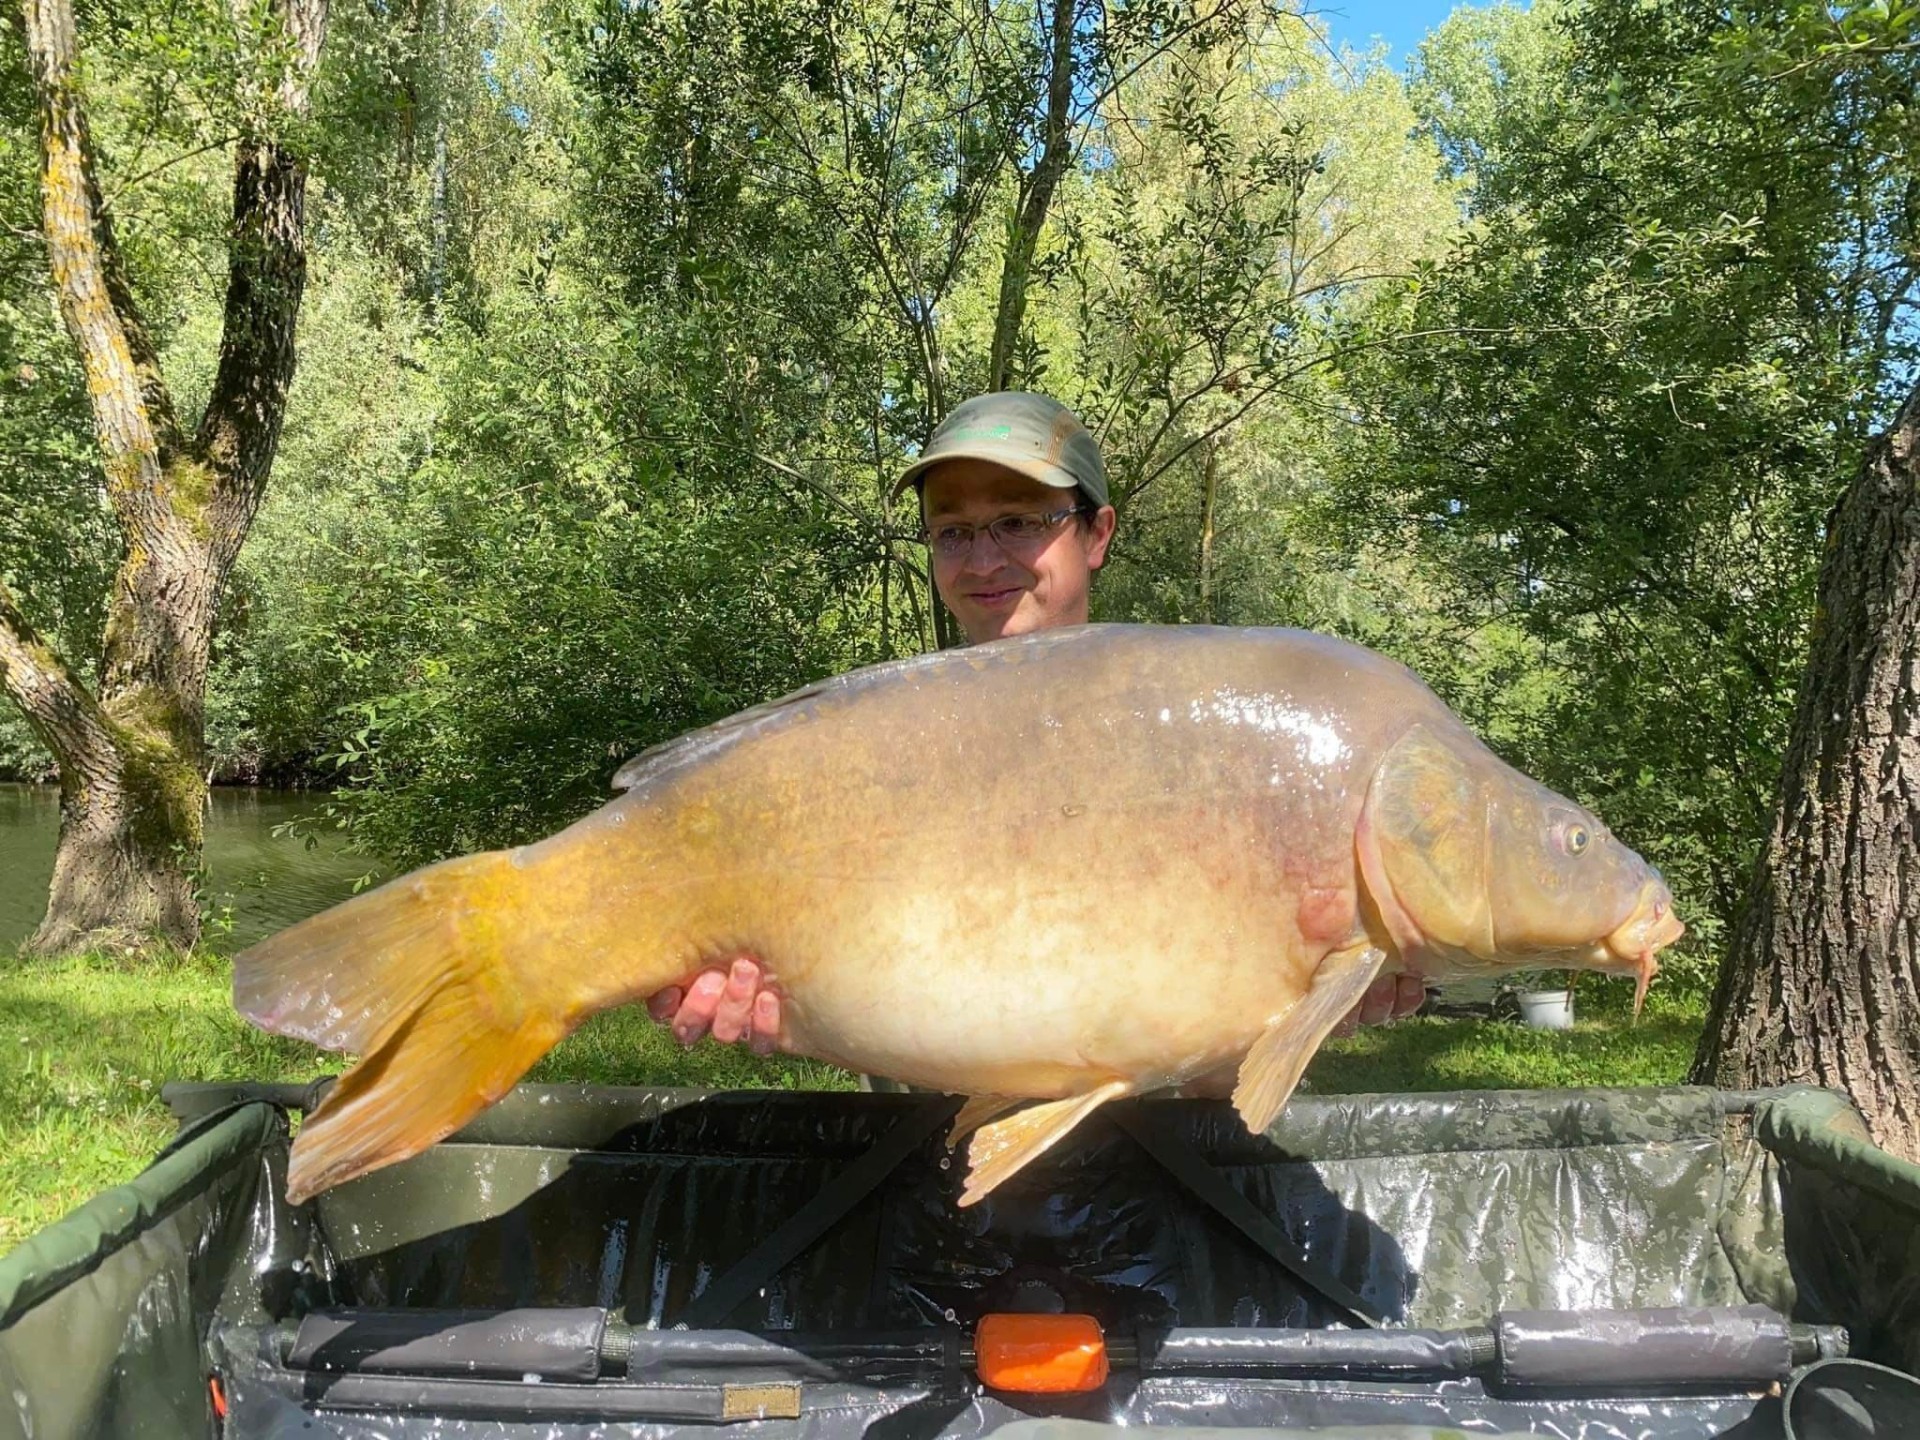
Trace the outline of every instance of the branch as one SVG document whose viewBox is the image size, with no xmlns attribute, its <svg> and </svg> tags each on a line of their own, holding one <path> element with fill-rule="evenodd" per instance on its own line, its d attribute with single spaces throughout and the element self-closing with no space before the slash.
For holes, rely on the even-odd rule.
<svg viewBox="0 0 1920 1440">
<path fill-rule="evenodd" d="M 751 448 L 734 446 L 726 446 L 784 476 L 801 484 L 825 500 L 860 528 L 871 532 L 876 538 L 889 542 L 894 538 L 883 524 L 860 511 L 835 493 L 828 487 L 796 468 Z"/>
<path fill-rule="evenodd" d="M 9 590 L 0 583 L 0 685 L 21 709 L 33 730 L 57 761 L 64 781 L 86 783 L 118 776 L 121 765 L 110 727 L 96 701 L 22 615 Z"/>
<path fill-rule="evenodd" d="M 1347 358 L 1411 341 L 1443 336 L 1513 333 L 1509 327 L 1459 326 L 1417 330 L 1333 348 L 1273 374 L 1261 385 L 1248 390 L 1246 399 L 1222 419 L 1180 444 L 1166 459 L 1143 475 L 1124 492 L 1130 500 L 1179 462 L 1194 448 L 1227 430 L 1261 403 L 1294 379 Z M 1142 452 L 1141 462 L 1143 470 L 1177 414 L 1212 389 L 1225 376 L 1218 374 L 1175 403 L 1169 418 L 1158 427 L 1149 448 Z M 1583 333 L 1596 327 L 1576 326 L 1540 326 L 1535 333 Z"/>
<path fill-rule="evenodd" d="M 900 551 L 898 542 L 905 537 L 885 523 L 875 521 L 852 506 L 822 483 L 798 469 L 750 448 L 729 447 L 783 476 L 794 480 L 825 499 L 834 507 L 852 519 L 857 526 L 871 533 L 882 547 L 881 562 L 883 567 L 898 566 L 909 580 L 931 586 L 931 573 L 915 565 Z M 924 635 L 923 621 L 915 585 L 910 583 L 904 587 L 912 605 L 916 624 Z"/>
<path fill-rule="evenodd" d="M 1843 38 L 1839 43 L 1819 48 L 1811 55 L 1780 70 L 1770 72 L 1754 71 L 1741 84 L 1749 89 L 1773 85 L 1836 60 L 1844 67 L 1860 59 L 1876 59 L 1900 55 L 1920 49 L 1920 41 L 1848 41 Z"/>
<path fill-rule="evenodd" d="M 110 214 L 120 199 L 148 180 L 179 164 L 212 150 L 223 148 L 239 137 L 231 135 L 222 135 L 213 140 L 189 150 L 172 156 L 150 167 L 121 184 L 112 195 L 105 198 L 100 207 L 103 216 Z"/>
<path fill-rule="evenodd" d="M 1078 150 L 1080 142 L 1073 132 L 1072 108 L 1075 74 L 1072 49 L 1078 0 L 1056 0 L 1048 21 L 1049 63 L 1045 110 L 1042 118 L 1043 150 L 1032 171 L 1021 177 L 1014 226 L 1004 255 L 989 362 L 988 389 L 1001 391 L 1008 383 L 1012 357 L 1025 314 L 1031 265 L 1059 182 Z"/>
<path fill-rule="evenodd" d="M 70 0 L 23 0 L 24 29 L 40 127 L 43 235 L 62 318 L 81 358 L 111 496 L 123 528 L 143 537 L 162 519 L 161 476 L 168 455 L 179 446 L 179 430 L 154 348 L 142 322 L 100 197 L 90 136 L 80 96 L 77 41 Z"/>
</svg>

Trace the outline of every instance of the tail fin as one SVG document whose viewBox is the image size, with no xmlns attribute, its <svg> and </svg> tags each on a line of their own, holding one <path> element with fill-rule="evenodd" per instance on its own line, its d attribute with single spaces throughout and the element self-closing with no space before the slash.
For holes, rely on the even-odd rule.
<svg viewBox="0 0 1920 1440">
<path fill-rule="evenodd" d="M 293 1148 L 287 1187 L 290 1203 L 428 1148 L 498 1099 L 584 1016 L 562 996 L 546 993 L 506 952 L 528 923 L 529 885 L 505 852 L 488 852 L 430 866 L 294 925 L 236 956 L 233 992 L 236 1009 L 261 1028 L 360 1056 L 303 1124 Z"/>
</svg>

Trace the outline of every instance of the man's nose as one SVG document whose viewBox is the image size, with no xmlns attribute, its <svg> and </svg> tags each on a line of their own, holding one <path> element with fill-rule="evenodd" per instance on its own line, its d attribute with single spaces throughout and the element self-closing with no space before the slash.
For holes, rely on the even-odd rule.
<svg viewBox="0 0 1920 1440">
<path fill-rule="evenodd" d="M 961 561 L 961 571 L 984 574 L 997 570 L 1010 558 L 988 529 L 983 527 L 975 531 Z"/>
</svg>

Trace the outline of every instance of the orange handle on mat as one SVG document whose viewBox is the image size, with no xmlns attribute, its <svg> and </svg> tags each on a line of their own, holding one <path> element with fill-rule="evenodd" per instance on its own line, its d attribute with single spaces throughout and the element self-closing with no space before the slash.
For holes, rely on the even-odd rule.
<svg viewBox="0 0 1920 1440">
<path fill-rule="evenodd" d="M 1103 1333 L 1097 1321 L 1089 1315 L 995 1313 L 982 1317 L 975 1331 L 976 1370 L 982 1382 L 990 1388 L 1027 1393 L 1069 1393 L 1096 1390 L 1108 1379 L 1109 1367 Z"/>
</svg>

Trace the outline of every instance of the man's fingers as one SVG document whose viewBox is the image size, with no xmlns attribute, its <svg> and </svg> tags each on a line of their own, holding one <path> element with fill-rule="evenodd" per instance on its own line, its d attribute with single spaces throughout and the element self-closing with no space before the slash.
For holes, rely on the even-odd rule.
<svg viewBox="0 0 1920 1440">
<path fill-rule="evenodd" d="M 1393 1007 L 1395 1018 L 1409 1016 L 1419 1011 L 1427 999 L 1425 982 L 1416 975 L 1397 975 L 1397 991 Z"/>
<path fill-rule="evenodd" d="M 1388 975 L 1376 978 L 1361 999 L 1331 1031 L 1333 1037 L 1351 1036 L 1361 1025 L 1380 1025 L 1416 1013 L 1426 1001 L 1425 983 L 1417 976 Z"/>
<path fill-rule="evenodd" d="M 1397 976 L 1382 976 L 1376 978 L 1365 993 L 1360 1004 L 1360 1023 L 1368 1025 L 1378 1025 L 1388 1022 L 1394 1016 L 1397 993 Z"/>
<path fill-rule="evenodd" d="M 748 1033 L 759 980 L 759 968 L 750 961 L 739 958 L 731 967 L 714 1014 L 711 1028 L 714 1039 L 724 1044 L 734 1043 Z"/>
<path fill-rule="evenodd" d="M 671 1023 L 682 1001 L 682 993 L 678 986 L 669 986 L 650 997 L 647 1006 L 650 1015 L 657 1021 L 664 1023 Z"/>
<path fill-rule="evenodd" d="M 717 970 L 701 972 L 689 986 L 673 1023 L 674 1034 L 683 1046 L 693 1046 L 709 1029 L 727 982 L 727 977 Z"/>
<path fill-rule="evenodd" d="M 769 1054 L 778 1048 L 781 1022 L 779 996 L 774 990 L 761 990 L 754 999 L 749 1040 L 751 1049 L 758 1054 Z"/>
</svg>

